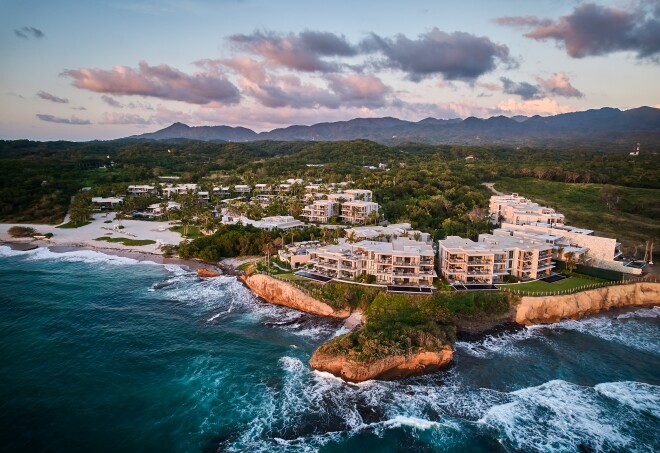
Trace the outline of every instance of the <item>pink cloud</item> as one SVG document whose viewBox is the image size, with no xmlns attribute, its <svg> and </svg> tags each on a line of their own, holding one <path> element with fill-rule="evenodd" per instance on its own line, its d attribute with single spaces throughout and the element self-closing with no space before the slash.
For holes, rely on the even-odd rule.
<svg viewBox="0 0 660 453">
<path fill-rule="evenodd" d="M 237 104 L 240 100 L 240 94 L 237 88 L 223 76 L 204 73 L 189 75 L 167 65 L 150 66 L 142 60 L 137 69 L 119 65 L 110 70 L 91 68 L 85 68 L 64 71 L 62 75 L 72 78 L 74 87 L 95 92 L 117 95 L 137 95 L 179 101 L 194 104 L 206 104 L 213 102 L 223 105 Z"/>
<path fill-rule="evenodd" d="M 500 113 L 508 115 L 524 115 L 528 116 L 537 115 L 554 115 L 562 113 L 566 113 L 572 111 L 573 109 L 567 105 L 561 105 L 556 100 L 545 97 L 540 99 L 533 99 L 518 101 L 512 98 L 510 98 L 496 105 L 492 110 L 493 113 Z"/>
<path fill-rule="evenodd" d="M 104 113 L 102 124 L 107 124 L 124 125 L 128 124 L 143 125 L 151 124 L 153 120 L 134 114 L 125 114 L 113 112 Z"/>
<path fill-rule="evenodd" d="M 580 98 L 585 96 L 583 93 L 574 87 L 572 85 L 567 74 L 563 72 L 557 72 L 547 79 L 545 80 L 537 76 L 537 80 L 540 86 L 549 93 L 565 97 L 576 97 Z"/>
</svg>

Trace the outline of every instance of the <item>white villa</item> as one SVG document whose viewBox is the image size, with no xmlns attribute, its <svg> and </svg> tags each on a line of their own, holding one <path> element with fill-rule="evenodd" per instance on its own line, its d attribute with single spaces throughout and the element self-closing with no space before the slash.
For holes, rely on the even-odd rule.
<svg viewBox="0 0 660 453">
<path fill-rule="evenodd" d="M 519 225 L 535 223 L 560 224 L 564 224 L 564 215 L 548 207 L 542 206 L 514 193 L 510 195 L 491 195 L 489 209 L 492 223 L 498 223 L 500 218 L 505 222 Z"/>
<path fill-rule="evenodd" d="M 450 282 L 459 282 L 465 284 L 490 284 L 502 282 L 505 275 L 512 275 L 521 280 L 537 279 L 550 275 L 553 267 L 552 260 L 553 247 L 545 242 L 527 238 L 521 238 L 501 235 L 481 234 L 478 242 L 456 236 L 451 236 L 439 241 L 439 266 L 441 274 Z"/>
<path fill-rule="evenodd" d="M 168 186 L 163 189 L 163 195 L 169 198 L 174 195 L 177 195 L 189 193 L 193 193 L 197 192 L 197 188 L 198 188 L 197 184 L 176 184 L 178 185 Z"/>
<path fill-rule="evenodd" d="M 119 204 L 123 203 L 123 197 L 92 197 L 91 202 L 94 206 L 102 210 L 111 210 L 115 208 Z"/>
<path fill-rule="evenodd" d="M 355 279 L 362 275 L 375 275 L 377 283 L 381 284 L 402 286 L 429 287 L 433 285 L 433 280 L 437 275 L 434 270 L 434 251 L 430 244 L 402 238 L 389 242 L 362 241 L 355 244 L 344 243 L 322 247 L 310 252 L 310 263 L 314 264 L 314 272 L 329 277 L 343 279 Z"/>
<path fill-rule="evenodd" d="M 145 212 L 147 216 L 152 217 L 157 217 L 165 214 L 169 211 L 176 210 L 180 210 L 181 206 L 180 204 L 172 201 L 168 201 L 167 203 L 155 203 L 148 206 Z"/>
<path fill-rule="evenodd" d="M 233 191 L 235 193 L 249 193 L 252 191 L 252 187 L 248 185 L 244 185 L 240 184 L 242 185 L 235 185 Z"/>
<path fill-rule="evenodd" d="M 240 222 L 244 225 L 251 225 L 257 228 L 271 231 L 276 230 L 282 230 L 284 231 L 292 229 L 300 229 L 304 227 L 304 223 L 291 216 L 277 216 L 265 217 L 260 220 L 252 220 L 244 216 L 224 216 L 222 221 L 226 224 L 235 224 Z"/>
<path fill-rule="evenodd" d="M 156 194 L 157 192 L 155 186 L 147 185 L 129 185 L 127 191 L 128 195 L 133 195 L 133 196 L 137 195 Z"/>
</svg>

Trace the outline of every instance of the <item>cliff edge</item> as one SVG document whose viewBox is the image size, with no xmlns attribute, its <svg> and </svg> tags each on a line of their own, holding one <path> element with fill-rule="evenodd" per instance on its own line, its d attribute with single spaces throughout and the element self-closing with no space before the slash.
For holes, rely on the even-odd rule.
<svg viewBox="0 0 660 453">
<path fill-rule="evenodd" d="M 320 348 L 315 352 L 310 360 L 310 366 L 314 369 L 330 373 L 350 382 L 360 382 L 373 379 L 391 380 L 435 372 L 444 368 L 450 364 L 453 358 L 452 348 L 448 346 L 439 352 L 421 351 L 407 356 L 401 355 L 388 356 L 374 361 L 362 362 L 351 358 L 349 354 L 336 354 L 325 352 Z"/>
<path fill-rule="evenodd" d="M 292 285 L 286 283 L 266 275 L 260 274 L 256 274 L 249 276 L 244 276 L 238 277 L 254 292 L 267 301 L 274 304 L 285 306 L 309 313 L 322 316 L 330 316 L 340 318 L 347 318 L 350 314 L 350 309 L 345 309 L 335 310 L 333 307 L 310 296 Z"/>
<path fill-rule="evenodd" d="M 625 285 L 609 286 L 562 296 L 530 297 L 526 296 L 521 299 L 516 309 L 515 322 L 522 325 L 527 325 L 555 323 L 563 319 L 578 319 L 586 315 L 614 308 L 650 305 L 660 304 L 660 283 L 643 282 Z"/>
</svg>

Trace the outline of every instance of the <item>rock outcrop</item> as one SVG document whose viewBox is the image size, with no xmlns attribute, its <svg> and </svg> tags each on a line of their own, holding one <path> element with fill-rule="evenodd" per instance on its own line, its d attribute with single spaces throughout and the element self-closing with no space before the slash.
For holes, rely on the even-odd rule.
<svg viewBox="0 0 660 453">
<path fill-rule="evenodd" d="M 523 297 L 517 307 L 515 318 L 516 323 L 524 325 L 555 323 L 563 319 L 578 319 L 584 316 L 613 308 L 652 305 L 660 304 L 660 283 L 641 282 L 625 285 L 609 286 L 568 295 L 539 297 Z"/>
<path fill-rule="evenodd" d="M 361 362 L 353 360 L 346 355 L 326 353 L 317 350 L 310 360 L 310 366 L 316 370 L 328 372 L 349 382 L 360 382 L 372 379 L 392 380 L 435 372 L 448 366 L 453 358 L 453 352 L 449 346 L 438 352 L 423 351 L 407 356 L 398 355 L 386 357 L 372 362 Z"/>
<path fill-rule="evenodd" d="M 197 273 L 198 277 L 207 278 L 218 277 L 222 274 L 211 271 L 210 271 L 204 268 L 197 269 Z"/>
<path fill-rule="evenodd" d="M 285 306 L 309 313 L 324 316 L 330 316 L 340 318 L 347 318 L 350 314 L 350 309 L 345 309 L 335 310 L 333 307 L 310 296 L 301 290 L 291 285 L 271 277 L 260 274 L 256 274 L 249 276 L 243 276 L 239 277 L 249 288 L 259 296 L 271 303 Z"/>
</svg>

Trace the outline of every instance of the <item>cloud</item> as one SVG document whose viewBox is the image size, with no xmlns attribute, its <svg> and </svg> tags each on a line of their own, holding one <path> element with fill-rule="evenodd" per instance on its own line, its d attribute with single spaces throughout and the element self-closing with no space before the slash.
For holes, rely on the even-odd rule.
<svg viewBox="0 0 660 453">
<path fill-rule="evenodd" d="M 525 100 L 519 102 L 512 98 L 506 100 L 498 104 L 490 110 L 491 114 L 520 115 L 530 116 L 537 115 L 554 115 L 568 112 L 574 110 L 569 106 L 559 104 L 555 99 L 545 98 Z"/>
<path fill-rule="evenodd" d="M 328 32 L 312 31 L 308 30 L 297 34 L 291 33 L 285 35 L 267 31 L 256 31 L 250 35 L 242 34 L 231 35 L 228 39 L 236 48 L 261 56 L 270 66 L 284 67 L 306 72 L 337 72 L 340 66 L 336 63 L 324 60 L 323 57 L 350 57 L 357 54 L 357 49 L 348 42 L 345 37 Z"/>
<path fill-rule="evenodd" d="M 204 60 L 196 64 L 211 70 L 219 65 L 235 70 L 241 77 L 240 84 L 243 94 L 253 98 L 265 107 L 274 108 L 291 107 L 297 109 L 326 107 L 332 109 L 337 109 L 341 107 L 371 107 L 376 108 L 386 105 L 385 96 L 392 91 L 377 76 L 356 74 L 344 76 L 337 74 L 327 74 L 320 80 L 328 85 L 322 86 L 304 81 L 296 75 L 278 75 L 267 72 L 266 63 L 243 57 L 233 59 L 217 60 Z"/>
<path fill-rule="evenodd" d="M 329 87 L 339 98 L 343 106 L 350 106 L 369 107 L 373 108 L 385 106 L 385 96 L 393 90 L 384 84 L 378 77 L 371 75 L 361 75 L 357 74 L 345 76 L 334 74 L 325 76 L 329 83 Z"/>
<path fill-rule="evenodd" d="M 567 74 L 563 72 L 558 72 L 546 79 L 536 77 L 537 84 L 533 84 L 526 82 L 515 82 L 508 78 L 504 77 L 499 78 L 502 83 L 502 91 L 507 94 L 518 95 L 524 100 L 539 99 L 548 97 L 552 95 L 564 97 L 574 97 L 579 98 L 584 97 L 583 93 L 574 87 L 572 85 Z"/>
<path fill-rule="evenodd" d="M 584 97 L 584 93 L 573 87 L 567 75 L 563 72 L 559 72 L 552 75 L 552 76 L 545 80 L 537 76 L 537 81 L 540 87 L 548 93 L 564 97 L 573 97 L 580 98 Z"/>
<path fill-rule="evenodd" d="M 39 119 L 43 121 L 55 123 L 75 125 L 88 125 L 92 123 L 88 120 L 81 119 L 73 115 L 71 118 L 66 118 L 56 117 L 52 115 L 46 114 L 35 114 Z"/>
<path fill-rule="evenodd" d="M 129 124 L 142 125 L 152 124 L 152 119 L 144 118 L 138 115 L 134 114 L 124 114 L 113 112 L 106 112 L 103 116 L 102 124 L 106 124 L 125 125 Z"/>
<path fill-rule="evenodd" d="M 28 39 L 32 38 L 41 39 L 46 35 L 42 31 L 34 27 L 25 26 L 21 28 L 13 30 L 15 35 L 24 39 Z"/>
<path fill-rule="evenodd" d="M 534 99 L 538 98 L 543 97 L 541 91 L 538 87 L 526 82 L 519 82 L 521 83 L 514 82 L 510 79 L 505 77 L 501 77 L 500 80 L 503 85 L 502 89 L 504 93 L 509 94 L 517 95 L 525 100 Z"/>
<path fill-rule="evenodd" d="M 78 107 L 72 107 L 73 110 L 87 110 L 87 108 L 82 106 Z"/>
<path fill-rule="evenodd" d="M 501 17 L 493 21 L 501 25 L 531 29 L 524 36 L 538 41 L 553 40 L 566 49 L 567 53 L 574 58 L 603 55 L 619 51 L 634 51 L 638 59 L 649 58 L 657 63 L 660 52 L 660 8 L 654 2 L 636 2 L 627 10 L 588 3 L 577 5 L 571 14 L 554 19 L 541 19 L 534 16 L 514 17 Z"/>
<path fill-rule="evenodd" d="M 435 28 L 414 40 L 400 34 L 392 38 L 383 38 L 373 33 L 361 43 L 361 49 L 365 52 L 377 52 L 383 54 L 385 58 L 377 62 L 377 66 L 401 70 L 405 72 L 410 80 L 419 81 L 429 76 L 440 75 L 447 80 L 458 80 L 471 81 L 488 72 L 494 70 L 499 63 L 513 63 L 507 46 L 494 43 L 488 37 L 481 37 L 465 32 L 455 32 L 450 34 Z"/>
<path fill-rule="evenodd" d="M 65 70 L 62 75 L 73 78 L 73 86 L 95 92 L 117 95 L 137 95 L 184 102 L 201 105 L 214 102 L 220 105 L 229 105 L 238 103 L 240 99 L 240 94 L 237 88 L 223 76 L 218 74 L 200 73 L 189 75 L 167 65 L 150 66 L 142 60 L 137 69 L 119 65 L 110 70 L 90 68 L 83 68 L 75 70 Z"/>
<path fill-rule="evenodd" d="M 125 106 L 110 96 L 104 95 L 100 97 L 106 104 L 112 107 L 121 108 Z"/>
<path fill-rule="evenodd" d="M 37 94 L 38 97 L 45 100 L 48 100 L 55 103 L 67 103 L 70 101 L 69 100 L 65 98 L 61 98 L 51 94 L 43 91 L 39 91 Z"/>
</svg>

